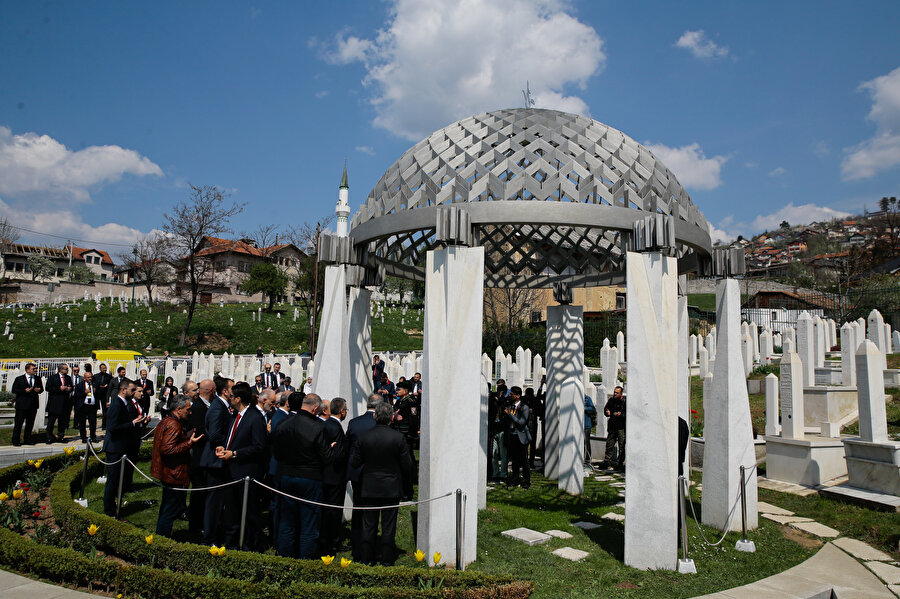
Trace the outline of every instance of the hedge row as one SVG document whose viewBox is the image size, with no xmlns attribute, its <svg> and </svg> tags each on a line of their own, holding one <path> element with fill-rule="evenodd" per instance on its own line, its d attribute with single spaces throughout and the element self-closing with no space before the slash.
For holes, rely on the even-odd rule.
<svg viewBox="0 0 900 599">
<path fill-rule="evenodd" d="M 473 572 L 462 572 L 435 568 L 385 567 L 352 564 L 345 569 L 335 564 L 327 566 L 319 561 L 305 561 L 247 552 L 229 551 L 223 556 L 212 556 L 206 546 L 177 542 L 164 537 L 154 537 L 152 546 L 145 543 L 147 532 L 132 525 L 86 509 L 73 502 L 73 496 L 80 485 L 83 464 L 77 464 L 58 473 L 50 488 L 49 496 L 54 515 L 60 526 L 73 531 L 86 530 L 91 523 L 100 527 L 92 541 L 101 550 L 136 564 L 153 564 L 158 568 L 167 568 L 166 577 L 186 576 L 185 581 L 173 580 L 160 587 L 159 597 L 205 597 L 196 587 L 214 575 L 218 584 L 257 585 L 265 592 L 298 596 L 341 597 L 427 597 L 431 596 L 516 599 L 529 596 L 533 587 L 531 582 Z M 95 461 L 89 468 L 90 477 L 103 472 L 103 466 Z M 420 584 L 429 585 L 429 580 L 433 587 L 440 585 L 441 590 L 420 590 Z M 245 596 L 256 591 L 235 586 L 236 591 Z M 164 572 L 158 569 L 144 568 L 151 572 Z"/>
</svg>

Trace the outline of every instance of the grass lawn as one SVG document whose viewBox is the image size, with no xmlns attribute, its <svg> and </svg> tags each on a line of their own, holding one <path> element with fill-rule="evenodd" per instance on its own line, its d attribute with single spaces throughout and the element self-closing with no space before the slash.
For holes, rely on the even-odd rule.
<svg viewBox="0 0 900 599">
<path fill-rule="evenodd" d="M 748 583 L 784 570 L 803 561 L 815 553 L 818 543 L 809 538 L 804 547 L 791 540 L 781 527 L 767 521 L 750 535 L 760 550 L 756 554 L 737 553 L 733 547 L 739 535 L 732 532 L 718 548 L 702 547 L 695 523 L 689 520 L 691 553 L 700 574 L 683 576 L 673 572 L 645 572 L 623 566 L 624 527 L 621 523 L 601 520 L 601 516 L 611 510 L 623 514 L 625 509 L 614 507 L 619 502 L 618 489 L 592 479 L 587 479 L 584 497 L 572 497 L 558 490 L 554 481 L 548 481 L 534 473 L 530 490 L 497 488 L 488 492 L 488 507 L 479 513 L 478 559 L 469 569 L 530 579 L 536 583 L 534 598 L 617 596 L 622 597 L 691 597 Z M 160 490 L 135 474 L 136 491 L 129 496 L 123 517 L 138 526 L 152 531 L 155 527 Z M 522 526 L 541 531 L 556 529 L 571 532 L 573 539 L 554 539 L 547 544 L 530 547 L 502 536 L 501 531 Z M 415 545 L 412 527 L 413 514 L 408 507 L 399 511 L 397 543 L 402 552 L 397 565 L 415 566 Z M 572 563 L 551 554 L 552 549 L 567 546 L 588 551 L 591 555 L 580 563 Z M 87 488 L 90 510 L 102 511 L 102 486 L 93 481 Z M 601 527 L 586 532 L 570 525 L 579 520 L 599 522 Z M 174 539 L 186 540 L 186 523 L 180 521 L 175 524 Z M 718 539 L 719 533 L 705 528 L 706 537 Z M 694 490 L 694 500 L 699 513 L 699 494 Z M 149 463 L 139 465 L 147 472 Z"/>
<path fill-rule="evenodd" d="M 886 409 L 888 433 L 896 438 L 900 438 L 900 408 L 900 389 L 896 388 L 887 388 L 886 394 L 891 395 L 893 400 L 886 404 Z M 841 428 L 841 433 L 849 435 L 859 435 L 859 430 L 858 421 Z"/>
<path fill-rule="evenodd" d="M 691 410 L 697 411 L 691 414 L 693 436 L 703 436 L 696 431 L 702 430 L 704 414 L 703 407 L 703 388 L 702 379 L 698 376 L 693 376 L 690 380 L 690 398 Z M 756 432 L 762 434 L 765 430 L 765 394 L 749 394 L 749 399 L 752 425 Z"/>
<path fill-rule="evenodd" d="M 715 293 L 707 293 L 703 294 L 687 294 L 689 306 L 695 306 L 700 310 L 713 312 L 716 310 L 715 299 Z"/>
</svg>

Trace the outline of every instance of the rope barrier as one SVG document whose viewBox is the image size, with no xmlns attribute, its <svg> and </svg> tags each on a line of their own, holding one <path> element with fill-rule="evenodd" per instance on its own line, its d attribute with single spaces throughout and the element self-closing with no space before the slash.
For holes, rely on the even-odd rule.
<svg viewBox="0 0 900 599">
<path fill-rule="evenodd" d="M 98 461 L 102 464 L 106 466 L 113 466 L 119 464 L 122 460 L 127 459 L 124 455 L 114 462 L 106 462 L 101 459 L 96 452 L 96 451 L 91 443 L 85 443 L 90 448 L 91 452 Z"/>
<path fill-rule="evenodd" d="M 687 496 L 695 522 L 696 523 L 702 539 L 707 545 L 715 547 L 723 542 L 728 533 L 735 532 L 730 530 L 731 522 L 737 507 L 740 503 L 742 494 L 738 493 L 736 500 L 729 512 L 722 537 L 716 543 L 711 543 L 704 534 L 699 520 L 697 516 L 693 501 L 688 492 Z M 751 474 L 756 468 L 758 464 L 755 464 L 751 469 Z M 688 485 L 688 490 L 689 492 L 689 485 L 686 479 L 684 484 Z"/>
<path fill-rule="evenodd" d="M 262 487 L 278 494 L 303 503 L 314 505 L 326 508 L 339 509 L 364 510 L 377 510 L 404 507 L 430 503 L 453 495 L 453 492 L 449 492 L 443 495 L 427 499 L 416 501 L 405 501 L 383 506 L 349 506 L 328 504 L 314 501 L 294 496 L 269 486 L 252 478 L 251 481 Z"/>
<path fill-rule="evenodd" d="M 207 487 L 198 487 L 194 488 L 176 487 L 164 484 L 146 474 L 136 465 L 132 461 L 126 457 L 126 461 L 131 464 L 135 471 L 150 482 L 161 488 L 185 492 L 195 491 L 193 492 L 209 491 L 227 487 L 243 482 L 242 479 L 231 481 L 218 485 Z"/>
</svg>

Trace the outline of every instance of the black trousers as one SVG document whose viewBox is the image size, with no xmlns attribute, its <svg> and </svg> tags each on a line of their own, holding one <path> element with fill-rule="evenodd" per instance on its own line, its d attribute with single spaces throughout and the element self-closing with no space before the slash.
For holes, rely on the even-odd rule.
<svg viewBox="0 0 900 599">
<path fill-rule="evenodd" d="M 506 436 L 508 452 L 509 458 L 512 464 L 512 474 L 510 479 L 508 479 L 508 484 L 516 485 L 521 483 L 525 487 L 530 486 L 530 469 L 527 464 L 526 455 L 528 444 L 520 442 L 518 434 L 508 432 Z"/>
<path fill-rule="evenodd" d="M 226 503 L 230 498 L 230 490 L 238 485 L 209 491 L 207 493 L 204 517 L 202 544 L 207 545 L 222 545 L 224 538 L 225 528 L 224 511 L 226 507 Z M 206 468 L 207 486 L 213 486 L 229 482 L 231 478 L 227 468 Z M 236 509 L 241 509 L 239 504 Z"/>
<path fill-rule="evenodd" d="M 329 554 L 340 544 L 342 533 L 342 509 L 323 508 L 320 523 L 319 545 L 321 550 Z M 346 488 L 346 482 L 339 484 L 323 484 L 322 503 L 334 505 L 343 505 Z"/>
<path fill-rule="evenodd" d="M 96 439 L 97 418 L 98 406 L 96 403 L 93 405 L 84 404 L 75 416 L 75 423 L 79 430 L 82 442 L 88 438 L 87 434 L 88 428 L 90 433 L 90 439 Z"/>
<path fill-rule="evenodd" d="M 355 562 L 363 563 L 363 518 L 364 510 L 353 510 L 351 522 L 351 539 L 352 557 Z M 364 500 L 361 495 L 360 489 L 361 485 L 361 481 L 351 482 L 352 490 L 353 506 L 360 506 L 364 504 Z"/>
<path fill-rule="evenodd" d="M 362 510 L 361 553 L 361 563 L 375 565 L 377 553 L 379 564 L 390 566 L 394 564 L 396 557 L 396 550 L 395 539 L 398 511 L 397 507 L 378 510 Z M 367 498 L 363 500 L 364 505 L 374 506 L 395 504 L 399 503 L 399 498 Z M 376 552 L 376 540 L 378 533 L 379 518 L 381 522 L 381 538 Z"/>
<path fill-rule="evenodd" d="M 107 467 L 107 480 L 104 491 L 104 513 L 108 516 L 115 517 L 117 504 L 119 482 L 122 469 L 121 463 L 115 463 Z M 133 473 L 133 466 L 127 462 L 124 462 L 124 479 L 122 484 L 123 494 L 129 490 L 129 484 L 132 479 Z M 118 462 L 124 455 L 120 453 L 111 453 L 107 452 L 105 457 L 107 462 Z"/>
<path fill-rule="evenodd" d="M 64 437 L 67 429 L 68 429 L 71 418 L 71 405 L 66 405 L 62 413 L 56 413 L 48 412 L 48 418 L 46 430 L 47 438 L 52 440 L 54 427 L 58 429 L 57 436 Z"/>
<path fill-rule="evenodd" d="M 626 437 L 624 428 L 610 429 L 607 432 L 605 457 L 605 461 L 611 466 L 613 465 L 613 456 L 616 455 L 616 446 L 618 443 L 618 453 L 617 451 L 618 464 L 621 468 L 625 461 L 625 447 Z"/>
<path fill-rule="evenodd" d="M 193 535 L 199 535 L 204 529 L 204 515 L 208 492 L 191 490 L 189 494 L 189 532 Z M 208 486 L 207 479 L 207 469 L 197 466 L 191 468 L 190 477 L 192 487 L 203 487 Z"/>
<path fill-rule="evenodd" d="M 37 406 L 20 408 L 17 404 L 15 411 L 12 439 L 13 443 L 19 443 L 24 424 L 24 439 L 25 443 L 31 443 L 32 432 L 37 412 Z"/>
<path fill-rule="evenodd" d="M 262 518 L 261 509 L 261 488 L 251 483 L 249 489 L 246 510 L 245 535 L 241 545 L 240 533 L 243 504 L 244 484 L 236 484 L 224 489 L 226 493 L 224 516 L 224 543 L 227 548 L 248 551 L 256 551 L 261 531 Z"/>
</svg>

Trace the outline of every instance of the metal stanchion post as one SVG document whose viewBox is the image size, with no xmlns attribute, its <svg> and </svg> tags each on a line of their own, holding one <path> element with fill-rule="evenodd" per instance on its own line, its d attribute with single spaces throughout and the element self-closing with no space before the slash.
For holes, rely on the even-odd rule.
<svg viewBox="0 0 900 599">
<path fill-rule="evenodd" d="M 88 462 L 89 452 L 88 442 L 85 443 L 84 465 L 82 475 L 81 487 L 79 495 L 79 500 L 83 500 L 86 486 L 87 482 Z"/>
<path fill-rule="evenodd" d="M 465 504 L 464 506 L 465 497 L 461 489 L 457 489 L 455 493 L 456 495 L 456 570 L 465 570 L 465 565 L 463 561 L 463 551 L 465 539 Z"/>
<path fill-rule="evenodd" d="M 122 505 L 123 489 L 124 478 L 125 464 L 125 455 L 120 460 L 120 468 L 118 486 L 118 491 L 116 513 L 116 519 L 119 519 Z"/>
<path fill-rule="evenodd" d="M 245 475 L 244 481 L 244 485 L 242 506 L 240 527 L 239 544 L 241 549 L 243 548 L 244 544 L 245 533 L 249 494 L 250 477 Z"/>
<path fill-rule="evenodd" d="M 679 490 L 678 494 L 679 498 L 679 506 L 682 548 L 682 558 L 678 560 L 677 571 L 680 573 L 697 573 L 696 567 L 693 560 L 689 558 L 688 551 L 688 544 L 686 514 L 686 508 L 685 503 L 689 498 L 689 487 L 688 482 L 684 476 L 679 476 Z"/>
<path fill-rule="evenodd" d="M 740 484 L 742 519 L 742 539 L 738 540 L 735 547 L 737 551 L 748 552 L 756 552 L 755 543 L 747 538 L 747 513 L 746 490 L 746 469 L 744 465 L 740 465 L 740 473 L 741 479 Z"/>
</svg>

